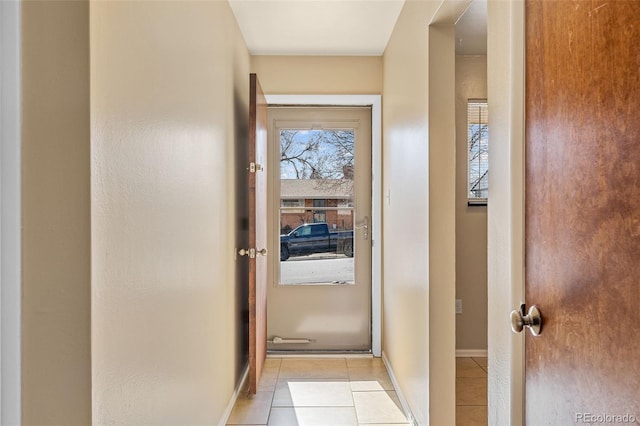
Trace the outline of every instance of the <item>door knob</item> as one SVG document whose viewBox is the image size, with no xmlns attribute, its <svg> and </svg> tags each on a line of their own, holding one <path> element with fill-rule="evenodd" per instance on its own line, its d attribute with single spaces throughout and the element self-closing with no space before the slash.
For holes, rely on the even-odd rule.
<svg viewBox="0 0 640 426">
<path fill-rule="evenodd" d="M 237 251 L 240 256 L 248 256 L 252 259 L 255 259 L 256 255 L 265 256 L 267 255 L 267 249 L 258 250 L 254 249 L 241 249 Z"/>
<path fill-rule="evenodd" d="M 251 258 L 255 258 L 256 256 L 257 255 L 266 256 L 268 252 L 266 248 L 260 249 L 262 250 L 256 250 L 255 248 L 252 248 L 248 249 L 240 249 L 237 253 L 241 256 L 247 256 Z"/>
<path fill-rule="evenodd" d="M 527 314 L 525 304 L 521 304 L 520 309 L 512 311 L 510 315 L 511 327 L 514 333 L 520 333 L 526 326 L 530 330 L 533 336 L 537 336 L 541 333 L 542 323 L 542 319 L 540 310 L 535 305 L 530 307 L 530 308 Z"/>
<path fill-rule="evenodd" d="M 254 259 L 256 254 L 255 249 L 251 248 L 249 249 L 240 249 L 237 253 L 241 256 L 247 256 Z"/>
</svg>

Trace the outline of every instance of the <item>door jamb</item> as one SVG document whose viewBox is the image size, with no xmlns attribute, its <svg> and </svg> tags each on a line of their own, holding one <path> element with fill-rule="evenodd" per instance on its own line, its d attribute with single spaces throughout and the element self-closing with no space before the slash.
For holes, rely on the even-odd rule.
<svg viewBox="0 0 640 426">
<path fill-rule="evenodd" d="M 20 68 L 21 58 L 21 14 L 20 1 L 0 2 L 0 86 L 1 90 L 0 107 L 0 160 L 1 164 L 0 191 L 0 270 L 1 279 L 0 300 L 0 338 L 1 344 L 0 361 L 0 424 L 21 424 L 21 256 L 21 109 L 21 87 Z"/>
<path fill-rule="evenodd" d="M 372 287 L 371 324 L 372 354 L 378 358 L 382 353 L 381 347 L 382 293 L 381 283 L 382 269 L 381 217 L 382 207 L 381 201 L 382 191 L 382 166 L 381 111 L 381 95 L 265 95 L 268 104 L 307 105 L 354 106 L 370 106 L 372 110 L 372 223 L 371 227 L 372 247 Z"/>
<path fill-rule="evenodd" d="M 491 141 L 491 170 L 489 181 L 491 192 L 488 208 L 488 341 L 489 366 L 488 385 L 488 424 L 510 424 L 515 426 L 524 425 L 524 405 L 525 393 L 524 336 L 512 334 L 509 326 L 508 313 L 524 301 L 524 251 L 525 245 L 524 222 L 524 208 L 525 164 L 524 157 L 525 127 L 525 6 L 523 0 L 507 1 L 488 1 L 488 95 L 491 117 L 490 137 Z"/>
</svg>

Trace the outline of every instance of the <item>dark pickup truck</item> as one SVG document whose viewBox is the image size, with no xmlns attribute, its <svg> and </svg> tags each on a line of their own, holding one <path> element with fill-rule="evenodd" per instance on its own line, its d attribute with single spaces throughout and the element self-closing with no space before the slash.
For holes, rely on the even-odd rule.
<svg viewBox="0 0 640 426">
<path fill-rule="evenodd" d="M 353 257 L 353 230 L 333 232 L 329 230 L 327 223 L 313 223 L 300 225 L 288 234 L 280 236 L 280 260 L 285 261 L 291 256 L 307 255 L 317 253 L 342 253 L 349 257 Z"/>
</svg>

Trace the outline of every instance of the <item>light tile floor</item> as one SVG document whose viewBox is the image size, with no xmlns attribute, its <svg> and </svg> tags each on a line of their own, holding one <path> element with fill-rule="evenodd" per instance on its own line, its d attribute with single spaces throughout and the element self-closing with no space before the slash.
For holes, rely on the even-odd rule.
<svg viewBox="0 0 640 426">
<path fill-rule="evenodd" d="M 409 425 L 381 358 L 268 358 L 265 365 L 257 394 L 250 397 L 246 389 L 241 393 L 226 425 L 324 426 L 393 425 Z"/>
<path fill-rule="evenodd" d="M 363 425 L 408 425 L 382 360 L 378 358 L 348 358 L 326 359 L 300 358 L 269 358 L 266 362 L 257 394 L 251 397 L 243 390 L 232 412 L 227 425 L 324 426 Z M 456 422 L 458 426 L 487 426 L 487 358 L 456 358 Z"/>
<path fill-rule="evenodd" d="M 456 358 L 456 424 L 459 426 L 487 426 L 487 380 L 488 370 L 486 357 L 480 358 Z"/>
</svg>

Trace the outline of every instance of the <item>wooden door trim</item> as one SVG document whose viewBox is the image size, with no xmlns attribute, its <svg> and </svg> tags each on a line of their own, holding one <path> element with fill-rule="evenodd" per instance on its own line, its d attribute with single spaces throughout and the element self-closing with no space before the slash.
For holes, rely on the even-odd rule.
<svg viewBox="0 0 640 426">
<path fill-rule="evenodd" d="M 382 356 L 382 292 L 381 279 L 382 275 L 381 230 L 382 222 L 381 218 L 382 206 L 382 112 L 381 95 L 265 95 L 268 105 L 320 105 L 343 106 L 371 106 L 372 112 L 372 167 L 373 171 L 372 194 L 372 206 L 371 237 L 374 242 L 372 249 L 372 341 L 372 352 L 374 356 Z M 270 272 L 269 277 L 273 276 Z"/>
</svg>

